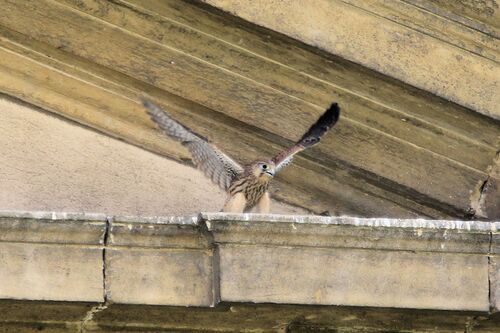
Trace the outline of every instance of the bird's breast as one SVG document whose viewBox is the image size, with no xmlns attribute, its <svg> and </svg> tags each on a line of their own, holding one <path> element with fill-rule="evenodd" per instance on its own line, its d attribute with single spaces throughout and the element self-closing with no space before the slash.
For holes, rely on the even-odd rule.
<svg viewBox="0 0 500 333">
<path fill-rule="evenodd" d="M 255 178 L 247 177 L 234 181 L 231 185 L 229 189 L 229 194 L 232 196 L 238 193 L 243 193 L 247 201 L 246 205 L 246 209 L 249 209 L 256 205 L 263 195 L 267 191 L 269 183 L 267 181 L 263 182 Z"/>
</svg>

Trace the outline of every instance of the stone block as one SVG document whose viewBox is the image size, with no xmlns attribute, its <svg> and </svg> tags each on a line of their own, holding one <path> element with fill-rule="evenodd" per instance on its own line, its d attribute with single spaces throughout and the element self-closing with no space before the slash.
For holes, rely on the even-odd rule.
<svg viewBox="0 0 500 333">
<path fill-rule="evenodd" d="M 106 216 L 97 214 L 82 214 L 39 212 L 28 212 L 24 213 L 0 211 L 0 298 L 41 300 L 100 302 L 104 300 L 103 277 L 103 263 L 102 259 L 104 238 L 106 227 Z"/>
<path fill-rule="evenodd" d="M 59 245 L 28 243 L 14 243 L 0 242 L 0 298 L 43 300 L 93 301 L 98 302 L 103 301 L 102 248 L 94 246 Z"/>
<path fill-rule="evenodd" d="M 490 257 L 490 285 L 491 291 L 490 295 L 491 307 L 494 312 L 500 312 L 500 265 L 498 257 Z"/>
<path fill-rule="evenodd" d="M 197 216 L 173 217 L 158 217 L 144 218 L 116 216 L 111 224 L 106 255 L 106 288 L 109 300 L 115 303 L 194 306 L 208 306 L 213 305 L 215 301 L 213 263 L 213 252 L 210 239 L 202 233 Z"/>
<path fill-rule="evenodd" d="M 111 231 L 109 239 L 108 245 L 121 246 L 157 248 L 205 248 L 209 245 L 209 241 L 200 231 L 198 223 L 199 217 L 196 215 L 189 216 L 149 217 L 136 217 L 118 216 L 114 217 L 110 227 Z"/>
<path fill-rule="evenodd" d="M 490 289 L 490 296 L 491 310 L 495 312 L 500 312 L 500 257 L 498 256 L 500 253 L 500 233 L 496 232 L 492 232 L 491 249 L 491 253 L 489 259 L 489 269 L 490 277 L 489 275 Z M 500 225 L 498 222 L 495 224 Z"/>
<path fill-rule="evenodd" d="M 232 245 L 220 245 L 220 285 L 221 300 L 237 302 L 319 304 L 427 309 L 485 311 L 489 310 L 488 289 L 488 257 L 483 255 L 402 251 L 376 251 L 356 249 Z"/>
<path fill-rule="evenodd" d="M 106 259 L 107 269 L 106 274 L 108 299 L 117 303 L 193 306 L 209 306 L 214 305 L 214 300 L 212 254 L 212 250 L 192 249 L 156 249 L 124 248 L 113 248 L 106 250 Z"/>
</svg>

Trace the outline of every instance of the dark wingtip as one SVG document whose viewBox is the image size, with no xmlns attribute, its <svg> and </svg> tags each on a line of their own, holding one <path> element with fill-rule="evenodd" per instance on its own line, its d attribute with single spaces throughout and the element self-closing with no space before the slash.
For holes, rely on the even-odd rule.
<svg viewBox="0 0 500 333">
<path fill-rule="evenodd" d="M 327 127 L 325 130 L 329 129 L 335 125 L 338 120 L 340 116 L 340 108 L 338 104 L 339 103 L 334 102 L 330 106 L 317 121 L 315 125 L 312 127 L 316 126 Z"/>
<path fill-rule="evenodd" d="M 335 102 L 331 104 L 331 106 L 327 109 L 326 113 L 330 115 L 329 116 L 331 119 L 331 125 L 329 126 L 333 126 L 338 120 L 340 116 L 340 108 L 338 104 L 338 103 Z"/>
<path fill-rule="evenodd" d="M 338 103 L 332 103 L 328 109 L 321 116 L 309 129 L 303 136 L 298 143 L 303 145 L 304 147 L 308 147 L 317 144 L 320 140 L 321 136 L 325 134 L 328 130 L 334 126 L 338 120 L 340 115 L 340 108 Z"/>
</svg>

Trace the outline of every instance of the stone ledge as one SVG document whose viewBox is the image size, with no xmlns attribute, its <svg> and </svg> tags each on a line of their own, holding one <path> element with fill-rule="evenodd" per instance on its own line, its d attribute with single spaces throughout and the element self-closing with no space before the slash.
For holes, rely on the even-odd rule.
<svg viewBox="0 0 500 333">
<path fill-rule="evenodd" d="M 0 242 L 44 243 L 92 245 L 100 245 L 104 244 L 107 216 L 100 214 L 68 213 L 44 212 L 20 212 L 0 211 Z"/>
<path fill-rule="evenodd" d="M 121 216 L 113 217 L 110 227 L 110 237 L 108 243 L 109 246 L 123 246 L 161 248 L 206 248 L 210 245 L 206 238 L 201 235 L 199 228 L 199 216 L 195 215 L 193 216 L 171 217 L 130 217 Z"/>
<path fill-rule="evenodd" d="M 0 276 L 3 283 L 0 287 L 0 298 L 15 299 L 113 302 L 125 304 L 146 304 L 188 306 L 213 306 L 220 302 L 243 302 L 314 305 L 339 305 L 471 311 L 498 311 L 498 272 L 497 261 L 500 222 L 369 219 L 342 217 L 293 216 L 248 214 L 202 213 L 198 216 L 137 218 L 78 214 L 26 213 L 0 212 L 0 229 L 6 231 L 0 239 L 2 250 Z M 87 233 L 85 242 L 75 240 L 80 231 Z M 95 228 L 93 241 L 89 235 L 89 228 Z"/>
<path fill-rule="evenodd" d="M 209 231 L 213 231 L 216 243 L 254 244 L 269 245 L 356 248 L 367 249 L 436 252 L 478 253 L 487 254 L 490 250 L 490 232 L 498 231 L 499 223 L 479 222 L 413 219 L 409 220 L 400 219 L 305 216 L 294 216 L 247 214 L 240 215 L 232 214 L 208 213 L 201 216 L 206 223 Z"/>
</svg>

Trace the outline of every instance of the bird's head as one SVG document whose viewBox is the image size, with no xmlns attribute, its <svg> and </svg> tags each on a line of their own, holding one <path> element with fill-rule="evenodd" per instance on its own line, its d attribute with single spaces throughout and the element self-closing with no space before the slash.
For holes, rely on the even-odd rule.
<svg viewBox="0 0 500 333">
<path fill-rule="evenodd" d="M 258 161 L 252 164 L 250 172 L 258 179 L 263 180 L 268 180 L 273 177 L 274 177 L 275 171 L 275 166 L 274 162 L 270 161 Z"/>
</svg>

